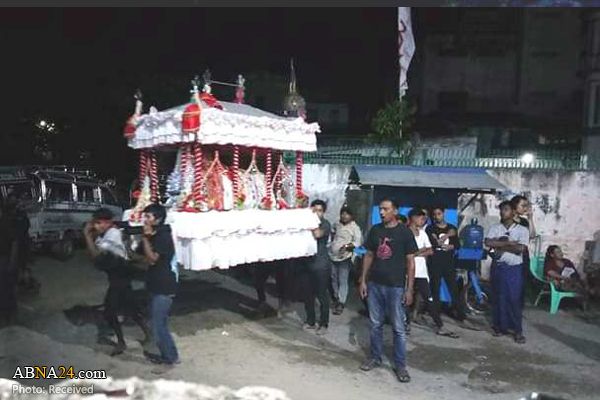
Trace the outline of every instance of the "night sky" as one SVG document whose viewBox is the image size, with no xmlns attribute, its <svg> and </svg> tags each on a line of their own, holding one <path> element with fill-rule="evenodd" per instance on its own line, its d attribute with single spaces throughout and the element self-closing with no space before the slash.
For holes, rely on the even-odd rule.
<svg viewBox="0 0 600 400">
<path fill-rule="evenodd" d="M 156 105 L 160 110 L 189 100 L 189 79 L 210 67 L 214 79 L 233 81 L 237 75 L 266 71 L 288 76 L 290 57 L 295 59 L 301 93 L 308 101 L 348 103 L 350 108 L 349 134 L 366 134 L 373 114 L 397 93 L 397 8 L 361 9 L 201 9 L 128 9 L 81 9 L 3 9 L 0 15 L 0 42 L 3 54 L 3 109 L 8 129 L 15 137 L 12 145 L 19 149 L 4 151 L 5 160 L 2 164 L 32 162 L 19 159 L 17 155 L 31 145 L 19 141 L 31 120 L 43 118 L 55 121 L 65 132 L 63 150 L 70 155 L 74 148 L 85 147 L 92 150 L 92 165 L 112 171 L 131 167 L 132 153 L 126 151 L 122 131 L 125 119 L 134 109 L 132 94 L 138 86 L 143 90 L 145 106 Z M 106 159 L 105 152 L 115 155 L 109 163 Z"/>
<path fill-rule="evenodd" d="M 358 124 L 388 96 L 394 96 L 396 79 L 396 9 L 200 9 L 99 9 L 31 10 L 2 10 L 0 31 L 3 52 L 9 56 L 4 58 L 3 65 L 10 78 L 5 93 L 16 107 L 46 107 L 50 101 L 57 111 L 65 112 L 80 105 L 86 96 L 105 97 L 107 93 L 126 89 L 131 91 L 136 76 L 151 74 L 157 77 L 190 76 L 209 67 L 215 79 L 231 79 L 239 72 L 246 74 L 257 71 L 267 71 L 288 74 L 290 57 L 295 57 L 301 90 L 308 102 L 313 98 L 351 103 L 355 120 L 351 121 Z M 152 87 L 141 87 L 145 91 L 152 92 Z M 182 85 L 188 86 L 188 78 Z"/>
</svg>

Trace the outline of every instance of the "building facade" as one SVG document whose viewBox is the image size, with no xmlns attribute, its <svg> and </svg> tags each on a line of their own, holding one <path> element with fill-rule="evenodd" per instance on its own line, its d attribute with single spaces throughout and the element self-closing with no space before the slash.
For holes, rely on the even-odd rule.
<svg viewBox="0 0 600 400">
<path fill-rule="evenodd" d="M 423 73 L 420 88 L 420 108 L 422 115 L 438 111 L 476 113 L 516 113 L 533 116 L 546 116 L 550 114 L 557 118 L 577 118 L 581 113 L 583 82 L 578 73 L 584 44 L 583 23 L 580 10 L 572 8 L 481 9 L 465 8 L 442 13 L 436 10 L 425 10 L 423 43 L 422 62 Z"/>
<path fill-rule="evenodd" d="M 584 130 L 583 148 L 587 155 L 596 155 L 600 154 L 600 10 L 591 9 L 584 12 L 583 17 L 586 35 L 584 61 L 582 70 L 585 82 L 584 99 L 585 99 L 583 120 Z"/>
</svg>

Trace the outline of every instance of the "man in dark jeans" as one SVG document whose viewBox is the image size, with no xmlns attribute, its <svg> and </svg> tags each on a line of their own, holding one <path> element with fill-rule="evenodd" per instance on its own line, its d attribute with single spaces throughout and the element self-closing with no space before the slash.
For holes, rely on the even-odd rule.
<svg viewBox="0 0 600 400">
<path fill-rule="evenodd" d="M 517 344 L 522 344 L 526 342 L 522 329 L 522 313 L 521 300 L 523 257 L 529 243 L 529 231 L 514 221 L 514 207 L 510 201 L 505 201 L 500 204 L 500 223 L 491 226 L 485 240 L 485 245 L 494 250 L 494 259 L 491 270 L 492 302 L 492 328 L 494 337 L 499 337 L 510 333 Z"/>
<path fill-rule="evenodd" d="M 320 220 L 320 226 L 312 232 L 317 242 L 317 252 L 315 256 L 311 257 L 307 260 L 308 287 L 305 305 L 307 319 L 303 327 L 306 330 L 317 330 L 317 335 L 325 335 L 328 330 L 330 307 L 331 300 L 328 292 L 329 284 L 331 277 L 331 266 L 327 249 L 327 245 L 331 230 L 331 225 L 323 216 L 327 207 L 325 202 L 321 200 L 316 200 L 311 203 L 311 207 L 314 213 L 316 213 Z M 317 297 L 320 304 L 320 322 L 318 328 L 316 324 L 315 301 Z"/>
<path fill-rule="evenodd" d="M 363 299 L 367 297 L 371 327 L 371 352 L 370 357 L 360 368 L 364 371 L 369 371 L 381 365 L 383 347 L 383 328 L 387 312 L 392 325 L 394 340 L 394 359 L 396 375 L 399 381 L 405 383 L 410 381 L 410 377 L 406 368 L 406 343 L 404 306 L 412 305 L 415 274 L 415 264 L 414 255 L 418 249 L 414 236 L 406 226 L 400 224 L 397 217 L 398 211 L 398 205 L 396 201 L 390 198 L 384 198 L 380 203 L 379 207 L 382 223 L 372 227 L 365 243 L 367 253 L 363 262 L 363 268 L 360 286 L 360 294 Z"/>
<path fill-rule="evenodd" d="M 145 224 L 143 230 L 144 235 L 142 240 L 143 254 L 150 264 L 148 270 L 146 286 L 149 293 L 150 303 L 151 328 L 160 353 L 160 357 L 151 357 L 151 361 L 161 365 L 151 372 L 157 374 L 162 374 L 172 369 L 174 365 L 179 363 L 179 355 L 168 325 L 168 317 L 177 288 L 178 274 L 175 252 L 175 247 L 170 226 L 164 224 L 166 217 L 165 208 L 153 203 L 144 209 Z"/>
<path fill-rule="evenodd" d="M 443 278 L 450 292 L 454 317 L 460 322 L 464 322 L 466 318 L 466 307 L 463 296 L 459 296 L 455 264 L 455 258 L 454 254 L 460 245 L 456 227 L 446 222 L 444 216 L 445 210 L 442 206 L 437 206 L 432 208 L 432 217 L 433 223 L 425 229 L 433 246 L 434 254 L 429 258 L 428 270 L 432 292 L 432 296 L 436 307 L 440 310 L 440 295 L 441 280 Z"/>
<path fill-rule="evenodd" d="M 17 235 L 9 216 L 0 207 L 0 327 L 13 323 L 16 317 L 17 301 L 17 281 L 18 245 Z"/>
</svg>

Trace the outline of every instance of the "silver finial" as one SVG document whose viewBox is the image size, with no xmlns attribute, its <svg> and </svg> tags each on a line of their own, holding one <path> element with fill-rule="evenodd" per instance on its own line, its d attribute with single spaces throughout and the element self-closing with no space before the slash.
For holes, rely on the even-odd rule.
<svg viewBox="0 0 600 400">
<path fill-rule="evenodd" d="M 198 93 L 199 89 L 200 81 L 200 79 L 198 75 L 196 75 L 191 81 L 192 88 L 189 92 L 193 94 Z"/>
</svg>

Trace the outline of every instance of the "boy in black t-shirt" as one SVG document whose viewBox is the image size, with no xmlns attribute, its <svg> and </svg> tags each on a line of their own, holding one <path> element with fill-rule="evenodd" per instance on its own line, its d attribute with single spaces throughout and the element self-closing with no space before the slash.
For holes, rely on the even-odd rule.
<svg viewBox="0 0 600 400">
<path fill-rule="evenodd" d="M 451 296 L 452 306 L 455 318 L 459 321 L 463 322 L 466 318 L 466 312 L 464 300 L 459 294 L 457 282 L 454 253 L 459 248 L 460 244 L 457 233 L 457 228 L 451 224 L 447 223 L 444 218 L 445 209 L 441 206 L 437 206 L 432 209 L 432 216 L 433 224 L 427 227 L 426 231 L 433 246 L 434 254 L 430 257 L 428 265 L 428 271 L 431 282 L 432 294 L 436 307 L 440 307 L 440 296 L 441 278 L 445 281 Z"/>
<path fill-rule="evenodd" d="M 172 336 L 168 327 L 168 316 L 176 293 L 178 276 L 175 254 L 175 248 L 170 227 L 164 224 L 166 213 L 164 207 L 153 203 L 144 210 L 145 223 L 143 230 L 143 247 L 144 255 L 151 264 L 148 271 L 146 287 L 150 297 L 150 312 L 153 334 L 160 352 L 160 357 L 150 359 L 154 362 L 162 365 L 151 372 L 157 374 L 162 374 L 173 368 L 174 364 L 179 363 L 179 355 Z"/>
<path fill-rule="evenodd" d="M 380 366 L 383 347 L 383 329 L 387 313 L 392 325 L 394 338 L 394 359 L 396 376 L 400 382 L 410 382 L 410 377 L 406 369 L 406 343 L 404 306 L 412 305 L 415 271 L 414 254 L 418 249 L 412 232 L 397 220 L 398 206 L 394 199 L 386 198 L 380 202 L 379 207 L 382 223 L 372 227 L 365 243 L 367 252 L 363 262 L 363 270 L 360 286 L 360 294 L 363 299 L 367 297 L 371 327 L 371 351 L 370 358 L 361 366 L 361 370 L 368 371 Z"/>
<path fill-rule="evenodd" d="M 313 235 L 317 242 L 317 253 L 312 257 L 307 260 L 308 288 L 304 302 L 307 316 L 307 320 L 303 326 L 304 330 L 311 330 L 316 329 L 316 335 L 325 335 L 328 331 L 330 308 L 330 297 L 328 291 L 329 285 L 331 278 L 331 266 L 327 246 L 331 231 L 331 224 L 323 217 L 328 205 L 322 200 L 316 200 L 311 203 L 311 207 L 314 213 L 316 213 L 320 220 L 320 224 L 318 228 L 313 231 Z M 317 329 L 316 322 L 315 301 L 318 297 L 320 305 L 319 325 Z"/>
</svg>

